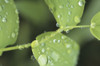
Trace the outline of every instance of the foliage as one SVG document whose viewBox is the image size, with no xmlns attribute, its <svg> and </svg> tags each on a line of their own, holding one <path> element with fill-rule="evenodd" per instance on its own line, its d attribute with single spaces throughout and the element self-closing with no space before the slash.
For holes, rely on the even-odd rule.
<svg viewBox="0 0 100 66">
<path fill-rule="evenodd" d="M 20 19 L 23 24 L 22 26 L 24 25 L 25 21 L 28 21 L 28 23 L 24 29 L 21 29 L 22 33 L 19 34 L 19 38 L 18 36 L 19 26 L 18 16 L 18 12 L 15 5 L 13 0 L 0 0 L 1 5 L 0 8 L 0 16 L 1 14 L 0 20 L 1 18 L 0 27 L 0 54 L 3 55 L 1 54 L 5 51 L 15 50 L 18 49 L 20 50 L 31 47 L 32 52 L 34 56 L 33 58 L 33 61 L 35 56 L 36 61 L 33 63 L 37 65 L 35 66 L 38 66 L 38 62 L 40 66 L 67 66 L 65 65 L 72 66 L 76 66 L 78 62 L 78 58 L 80 49 L 80 46 L 79 45 L 81 40 L 78 39 L 79 42 L 78 42 L 72 39 L 75 39 L 70 37 L 75 35 L 79 37 L 81 34 L 79 35 L 73 32 L 71 33 L 68 31 L 73 31 L 73 30 L 77 31 L 86 30 L 89 28 L 92 35 L 99 40 L 100 40 L 99 21 L 100 21 L 99 16 L 100 18 L 100 10 L 97 11 L 93 18 L 91 18 L 91 23 L 87 24 L 81 24 L 82 16 L 84 16 L 84 14 L 85 0 L 74 0 L 76 1 L 68 0 L 64 0 L 66 1 L 60 0 L 48 0 L 42 1 L 38 0 L 34 0 L 34 2 L 31 0 L 28 1 L 28 0 L 15 1 L 20 13 L 21 13 L 19 17 L 25 17 L 21 19 Z M 51 26 L 53 23 L 50 25 L 50 23 L 46 21 L 53 19 L 50 17 L 53 16 L 57 23 L 56 24 L 56 26 L 59 28 L 53 31 L 44 32 L 46 33 L 41 32 L 38 33 L 37 29 L 40 31 L 41 31 L 42 27 L 41 25 L 43 24 L 45 28 L 48 27 L 49 24 L 51 29 L 54 26 Z M 18 41 L 16 43 L 18 44 L 20 42 L 24 45 L 13 46 L 5 48 L 7 46 L 14 44 L 16 40 Z M 15 52 L 16 56 L 14 57 L 19 57 L 21 58 L 21 56 Z M 24 54 L 26 54 L 28 53 L 26 50 L 21 52 Z M 82 28 L 81 30 L 77 30 L 74 28 Z M 28 34 L 26 38 L 24 33 L 26 33 Z M 21 62 L 18 66 L 22 66 Z M 37 32 L 33 32 L 30 30 L 33 30 Z M 24 59 L 22 63 L 26 61 Z M 39 35 L 37 35 L 41 33 L 43 34 Z M 33 38 L 31 37 L 37 37 L 35 38 L 37 39 Z M 27 66 L 26 64 L 22 64 L 25 66 L 25 65 Z M 64 33 L 68 33 L 67 35 Z M 20 53 L 21 54 L 19 50 L 18 53 Z M 18 61 L 18 59 L 16 58 L 17 60 L 15 61 Z M 27 44 L 23 44 L 24 43 L 27 43 Z M 32 27 L 29 26 L 32 25 Z M 34 36 L 31 35 L 35 34 L 34 35 Z M 22 57 L 23 59 L 24 57 L 24 56 Z M 31 65 L 31 64 L 32 63 L 28 64 Z M 17 36 L 18 38 L 18 40 L 17 39 Z M 32 40 L 35 39 L 34 41 Z M 48 9 L 49 7 L 49 11 Z M 48 16 L 49 14 L 49 18 Z M 31 42 L 29 43 L 27 42 Z M 27 29 L 28 28 L 30 29 Z M 28 31 L 25 31 L 26 30 Z M 30 39 L 31 38 L 31 41 Z"/>
</svg>

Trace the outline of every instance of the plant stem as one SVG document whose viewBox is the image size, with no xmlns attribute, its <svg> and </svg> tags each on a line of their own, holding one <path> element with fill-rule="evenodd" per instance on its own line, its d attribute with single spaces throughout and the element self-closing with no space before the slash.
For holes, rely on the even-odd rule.
<svg viewBox="0 0 100 66">
<path fill-rule="evenodd" d="M 5 48 L 1 48 L 0 51 L 1 52 L 7 51 L 16 50 L 18 49 L 21 50 L 25 48 L 29 48 L 31 45 L 31 43 L 27 43 L 29 44 L 22 45 L 11 47 Z"/>
<path fill-rule="evenodd" d="M 91 26 L 89 25 L 81 25 L 77 26 L 68 26 L 65 28 L 61 27 L 60 30 L 62 29 L 63 30 L 69 30 L 75 28 L 89 28 Z"/>
</svg>

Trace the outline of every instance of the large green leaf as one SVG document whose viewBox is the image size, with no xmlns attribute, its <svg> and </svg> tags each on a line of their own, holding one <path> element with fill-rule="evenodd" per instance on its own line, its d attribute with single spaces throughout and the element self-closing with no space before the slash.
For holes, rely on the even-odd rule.
<svg viewBox="0 0 100 66">
<path fill-rule="evenodd" d="M 100 12 L 98 13 L 93 17 L 91 21 L 91 25 L 90 30 L 94 37 L 95 36 L 99 41 L 100 39 Z"/>
<path fill-rule="evenodd" d="M 41 35 L 38 36 L 34 42 L 33 40 L 32 46 L 32 50 L 34 55 L 38 62 L 39 62 L 40 66 L 75 66 L 77 63 L 77 59 L 79 52 L 79 47 L 77 43 L 66 36 L 60 33 L 52 32 L 48 32 L 46 33 L 45 33 Z"/>
<path fill-rule="evenodd" d="M 55 18 L 60 27 L 66 28 L 64 27 L 68 26 L 72 26 L 76 25 L 80 22 L 81 18 L 81 17 L 83 13 L 85 2 L 85 0 L 45 0 L 45 1 L 49 7 Z"/>
<path fill-rule="evenodd" d="M 9 45 L 14 44 L 17 38 L 19 25 L 18 14 L 18 12 L 17 11 L 14 3 L 13 0 L 0 0 L 0 48 L 3 48 Z M 2 53 L 1 51 L 0 55 Z"/>
</svg>

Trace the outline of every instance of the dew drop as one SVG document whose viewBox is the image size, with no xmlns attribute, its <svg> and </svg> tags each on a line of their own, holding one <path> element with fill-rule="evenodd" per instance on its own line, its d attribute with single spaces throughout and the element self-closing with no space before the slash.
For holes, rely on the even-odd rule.
<svg viewBox="0 0 100 66">
<path fill-rule="evenodd" d="M 71 8 L 74 8 L 73 4 L 72 6 L 71 4 Z"/>
<path fill-rule="evenodd" d="M 83 6 L 84 4 L 84 2 L 80 0 L 78 3 L 79 6 Z"/>
<path fill-rule="evenodd" d="M 18 46 L 19 50 L 25 49 L 21 46 Z"/>
<path fill-rule="evenodd" d="M 18 14 L 18 10 L 16 8 L 15 13 Z"/>
<path fill-rule="evenodd" d="M 61 39 L 65 39 L 65 36 L 62 36 Z"/>
<path fill-rule="evenodd" d="M 8 22 L 7 21 L 5 17 L 3 18 L 2 19 L 3 24 L 4 23 Z"/>
<path fill-rule="evenodd" d="M 70 12 L 69 10 L 68 15 L 71 15 L 71 11 Z"/>
<path fill-rule="evenodd" d="M 54 44 L 56 41 L 56 39 L 54 39 L 53 42 Z"/>
<path fill-rule="evenodd" d="M 56 23 L 56 27 L 59 27 L 59 25 L 60 24 Z"/>
<path fill-rule="evenodd" d="M 91 28 L 95 28 L 96 24 L 95 23 L 91 23 Z"/>
<path fill-rule="evenodd" d="M 61 18 L 61 16 L 59 15 L 56 17 Z"/>
<path fill-rule="evenodd" d="M 62 4 L 61 6 L 60 4 L 59 8 L 63 8 Z"/>
<path fill-rule="evenodd" d="M 9 0 L 5 0 L 5 3 L 9 3 Z"/>
<path fill-rule="evenodd" d="M 51 66 L 55 65 L 54 64 L 51 59 L 49 55 L 48 57 L 48 64 L 50 64 Z"/>
<path fill-rule="evenodd" d="M 58 43 L 60 43 L 60 40 L 58 40 Z"/>
<path fill-rule="evenodd" d="M 15 36 L 16 36 L 14 32 L 13 32 L 11 36 L 13 37 L 11 38 L 15 38 Z"/>
<path fill-rule="evenodd" d="M 74 19 L 75 22 L 78 23 L 82 20 L 77 16 L 75 16 Z"/>
<path fill-rule="evenodd" d="M 42 51 L 43 54 L 45 51 L 44 47 L 41 51 Z"/>
<path fill-rule="evenodd" d="M 38 58 L 38 61 L 40 65 L 41 66 L 45 66 L 47 62 L 47 58 L 46 55 L 42 54 L 44 55 L 40 55 Z"/>
<path fill-rule="evenodd" d="M 53 59 L 53 60 L 57 62 L 59 58 L 59 55 L 55 52 L 54 51 L 51 55 L 51 56 Z"/>
<path fill-rule="evenodd" d="M 41 46 L 45 46 L 45 43 L 41 43 Z"/>
<path fill-rule="evenodd" d="M 66 30 L 66 33 L 69 33 L 69 30 Z"/>
<path fill-rule="evenodd" d="M 70 48 L 72 46 L 70 44 L 66 44 L 66 48 Z"/>
<path fill-rule="evenodd" d="M 68 4 L 65 6 L 68 7 L 70 5 Z"/>
<path fill-rule="evenodd" d="M 34 62 L 36 60 L 34 56 L 32 54 L 31 58 L 33 61 Z"/>
</svg>

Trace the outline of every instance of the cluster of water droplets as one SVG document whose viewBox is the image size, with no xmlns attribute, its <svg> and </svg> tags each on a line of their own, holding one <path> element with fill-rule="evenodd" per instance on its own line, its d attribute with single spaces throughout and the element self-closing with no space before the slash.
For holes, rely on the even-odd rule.
<svg viewBox="0 0 100 66">
<path fill-rule="evenodd" d="M 2 5 L 0 5 L 0 12 L 3 13 L 4 13 L 4 15 L 0 15 L 1 23 L 4 24 L 8 24 L 9 21 L 8 20 L 9 12 L 7 12 L 5 11 L 6 7 L 7 6 L 4 6 L 7 4 L 10 4 L 9 0 L 4 0 L 5 3 L 6 4 L 5 5 Z M 18 36 L 18 29 L 16 27 L 15 31 L 14 31 L 7 37 L 10 38 L 15 38 L 16 36 L 17 34 Z M 18 18 L 17 16 L 16 22 L 14 22 L 18 24 L 19 23 Z M 15 13 L 16 14 L 18 14 L 18 10 L 16 8 Z M 3 30 L 3 29 L 0 25 L 0 31 Z"/>
<path fill-rule="evenodd" d="M 79 7 L 79 8 L 84 6 L 85 4 L 86 3 L 82 0 L 79 0 L 77 4 L 75 5 L 72 4 L 68 1 L 65 7 L 65 5 L 60 5 L 57 7 L 63 11 L 64 9 L 68 9 L 66 10 L 67 14 L 65 13 L 67 16 L 66 18 L 68 18 L 66 22 L 68 22 L 66 23 L 70 22 L 73 18 L 71 20 L 70 18 L 72 14 L 73 16 L 73 12 L 75 9 L 73 8 Z M 81 17 L 77 15 L 75 17 L 74 15 L 74 21 L 75 23 L 79 23 L 81 21 Z M 62 22 L 63 18 L 63 14 L 62 16 L 60 12 L 57 16 L 57 17 L 60 21 L 61 22 Z M 57 23 L 56 25 L 58 28 L 60 23 Z M 79 6 L 76 6 L 77 5 Z"/>
</svg>

